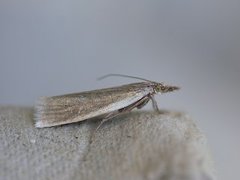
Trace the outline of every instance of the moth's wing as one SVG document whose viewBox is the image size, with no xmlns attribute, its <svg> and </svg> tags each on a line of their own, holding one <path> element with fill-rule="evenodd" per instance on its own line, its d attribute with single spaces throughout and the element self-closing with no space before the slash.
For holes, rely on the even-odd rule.
<svg viewBox="0 0 240 180">
<path fill-rule="evenodd" d="M 36 105 L 35 112 L 36 127 L 48 127 L 80 121 L 95 117 L 112 112 L 125 107 L 137 101 L 149 93 L 149 89 L 148 89 L 140 83 L 135 83 L 137 84 L 128 85 L 112 88 L 91 91 L 66 95 L 49 97 L 44 97 L 40 98 Z"/>
</svg>

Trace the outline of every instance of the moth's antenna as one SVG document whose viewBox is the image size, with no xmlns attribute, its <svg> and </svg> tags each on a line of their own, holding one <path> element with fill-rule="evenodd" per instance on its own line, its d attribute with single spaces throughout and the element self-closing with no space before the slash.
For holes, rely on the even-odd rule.
<svg viewBox="0 0 240 180">
<path fill-rule="evenodd" d="M 149 82 L 153 82 L 151 81 L 143 78 L 132 76 L 121 74 L 108 74 L 106 75 L 105 75 L 101 77 L 97 78 L 97 80 L 101 80 L 106 78 L 109 77 L 114 76 L 123 77 L 136 79 L 145 81 Z"/>
</svg>

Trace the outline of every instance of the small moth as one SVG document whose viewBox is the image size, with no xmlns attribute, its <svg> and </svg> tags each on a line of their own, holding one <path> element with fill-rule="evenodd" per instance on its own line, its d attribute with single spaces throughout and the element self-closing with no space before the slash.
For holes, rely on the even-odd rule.
<svg viewBox="0 0 240 180">
<path fill-rule="evenodd" d="M 102 120 L 97 128 L 98 129 L 104 122 L 125 112 L 129 112 L 135 108 L 139 109 L 146 105 L 151 99 L 154 110 L 159 111 L 158 105 L 153 96 L 157 93 L 165 93 L 180 89 L 176 86 L 170 86 L 160 83 L 137 77 L 118 74 L 110 74 L 103 77 L 101 79 L 111 76 L 119 76 L 133 78 L 145 81 L 143 82 L 135 83 L 109 88 L 76 93 L 57 96 L 47 97 L 43 97 L 39 98 L 35 107 L 35 126 L 39 128 L 56 126 L 71 123 L 77 122 L 85 120 L 96 117 L 102 117 Z"/>
</svg>

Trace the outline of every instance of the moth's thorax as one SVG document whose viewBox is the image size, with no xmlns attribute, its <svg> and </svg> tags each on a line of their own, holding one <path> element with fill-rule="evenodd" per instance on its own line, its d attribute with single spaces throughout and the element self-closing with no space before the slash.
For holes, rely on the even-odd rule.
<svg viewBox="0 0 240 180">
<path fill-rule="evenodd" d="M 153 94 L 159 93 L 158 89 L 157 88 L 158 84 L 155 82 L 142 82 L 141 85 L 141 89 L 140 90 L 144 91 L 148 94 L 155 95 Z"/>
<path fill-rule="evenodd" d="M 150 92 L 150 94 L 154 94 L 161 93 L 160 89 L 161 87 L 160 88 L 159 83 L 155 82 L 148 82 L 148 88 Z"/>
</svg>

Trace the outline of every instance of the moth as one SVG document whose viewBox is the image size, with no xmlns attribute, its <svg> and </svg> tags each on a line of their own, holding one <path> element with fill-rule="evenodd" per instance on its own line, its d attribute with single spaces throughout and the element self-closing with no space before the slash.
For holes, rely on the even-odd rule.
<svg viewBox="0 0 240 180">
<path fill-rule="evenodd" d="M 133 83 L 116 87 L 95 90 L 77 93 L 56 96 L 48 97 L 43 97 L 39 98 L 36 104 L 35 109 L 35 126 L 38 128 L 50 127 L 55 126 L 71 123 L 82 121 L 92 118 L 98 117 L 102 117 L 101 121 L 97 128 L 98 129 L 102 124 L 108 120 L 127 112 L 131 111 L 135 108 L 139 109 L 146 105 L 151 99 L 153 107 L 157 112 L 159 109 L 156 101 L 153 96 L 158 93 L 162 93 L 171 92 L 180 88 L 176 86 L 171 86 L 141 78 L 132 76 L 117 74 L 110 74 L 102 77 L 101 79 L 111 76 L 119 76 L 138 79 L 144 82 Z"/>
</svg>

